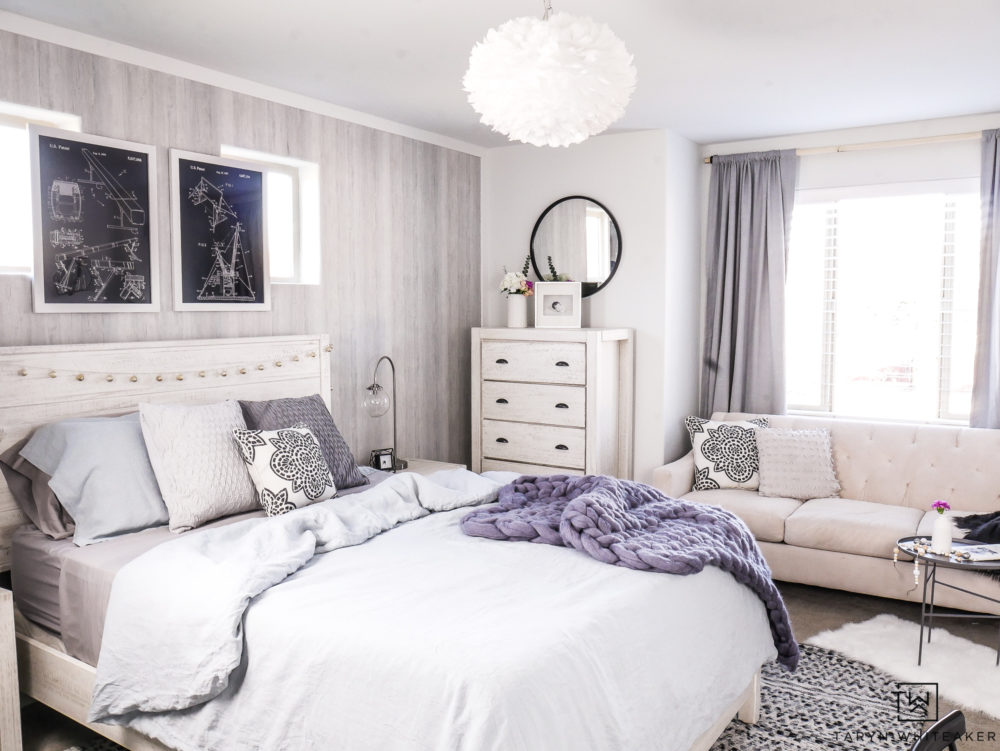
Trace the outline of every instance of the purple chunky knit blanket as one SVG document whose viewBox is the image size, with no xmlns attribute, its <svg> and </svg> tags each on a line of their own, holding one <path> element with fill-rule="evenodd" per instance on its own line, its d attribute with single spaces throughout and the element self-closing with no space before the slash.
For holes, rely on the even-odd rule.
<svg viewBox="0 0 1000 751">
<path fill-rule="evenodd" d="M 474 511 L 464 517 L 460 525 L 466 534 L 500 540 L 529 541 L 575 548 L 603 562 L 639 570 L 686 575 L 700 572 L 708 565 L 716 566 L 752 589 L 766 607 L 779 662 L 793 671 L 798 664 L 799 652 L 784 603 L 771 578 L 770 570 L 750 531 L 738 517 L 718 507 L 669 498 L 650 486 L 604 476 L 570 477 L 559 475 L 546 477 L 525 476 L 500 489 L 497 506 Z"/>
</svg>

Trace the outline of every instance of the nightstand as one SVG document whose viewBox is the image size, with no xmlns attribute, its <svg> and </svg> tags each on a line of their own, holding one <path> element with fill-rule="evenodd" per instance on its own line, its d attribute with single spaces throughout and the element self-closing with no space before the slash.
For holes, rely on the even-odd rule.
<svg viewBox="0 0 1000 751">
<path fill-rule="evenodd" d="M 466 465 L 431 460 L 419 459 L 408 459 L 408 468 L 399 472 L 408 472 L 420 474 L 426 476 L 439 471 L 457 469 L 466 469 Z"/>
<path fill-rule="evenodd" d="M 0 747 L 5 751 L 20 751 L 22 744 L 20 718 L 20 701 L 16 653 L 12 594 L 9 590 L 0 588 Z"/>
</svg>

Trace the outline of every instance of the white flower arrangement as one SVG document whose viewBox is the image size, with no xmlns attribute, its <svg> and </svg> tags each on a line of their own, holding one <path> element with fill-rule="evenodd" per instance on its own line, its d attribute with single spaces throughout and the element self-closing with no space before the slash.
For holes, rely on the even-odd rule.
<svg viewBox="0 0 1000 751">
<path fill-rule="evenodd" d="M 532 296 L 534 284 L 527 277 L 530 261 L 530 256 L 526 256 L 522 271 L 509 271 L 504 267 L 504 275 L 499 287 L 499 291 L 507 296 L 514 295 Z"/>
</svg>

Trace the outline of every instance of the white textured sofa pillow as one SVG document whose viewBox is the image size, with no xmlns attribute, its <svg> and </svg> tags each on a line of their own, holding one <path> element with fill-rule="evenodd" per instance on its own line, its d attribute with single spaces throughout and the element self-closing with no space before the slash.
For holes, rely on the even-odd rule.
<svg viewBox="0 0 1000 751">
<path fill-rule="evenodd" d="M 143 436 L 156 479 L 168 512 L 170 530 L 179 532 L 194 528 L 214 519 L 257 508 L 255 489 L 233 438 L 233 430 L 246 428 L 238 402 L 229 400 L 224 402 L 200 406 L 140 404 L 140 417 Z"/>
<path fill-rule="evenodd" d="M 759 457 L 759 493 L 763 495 L 806 500 L 839 496 L 841 488 L 834 469 L 829 431 L 822 429 L 803 430 L 783 429 L 772 429 L 758 432 L 756 437 Z"/>
</svg>

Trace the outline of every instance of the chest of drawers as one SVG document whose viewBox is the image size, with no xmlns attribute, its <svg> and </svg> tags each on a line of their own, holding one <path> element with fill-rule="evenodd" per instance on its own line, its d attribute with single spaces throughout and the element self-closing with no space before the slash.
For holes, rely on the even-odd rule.
<svg viewBox="0 0 1000 751">
<path fill-rule="evenodd" d="M 472 330 L 472 467 L 473 471 L 508 470 L 531 474 L 606 474 L 626 478 L 632 477 L 633 403 L 634 362 L 633 333 L 631 329 L 497 329 L 477 328 Z"/>
</svg>

